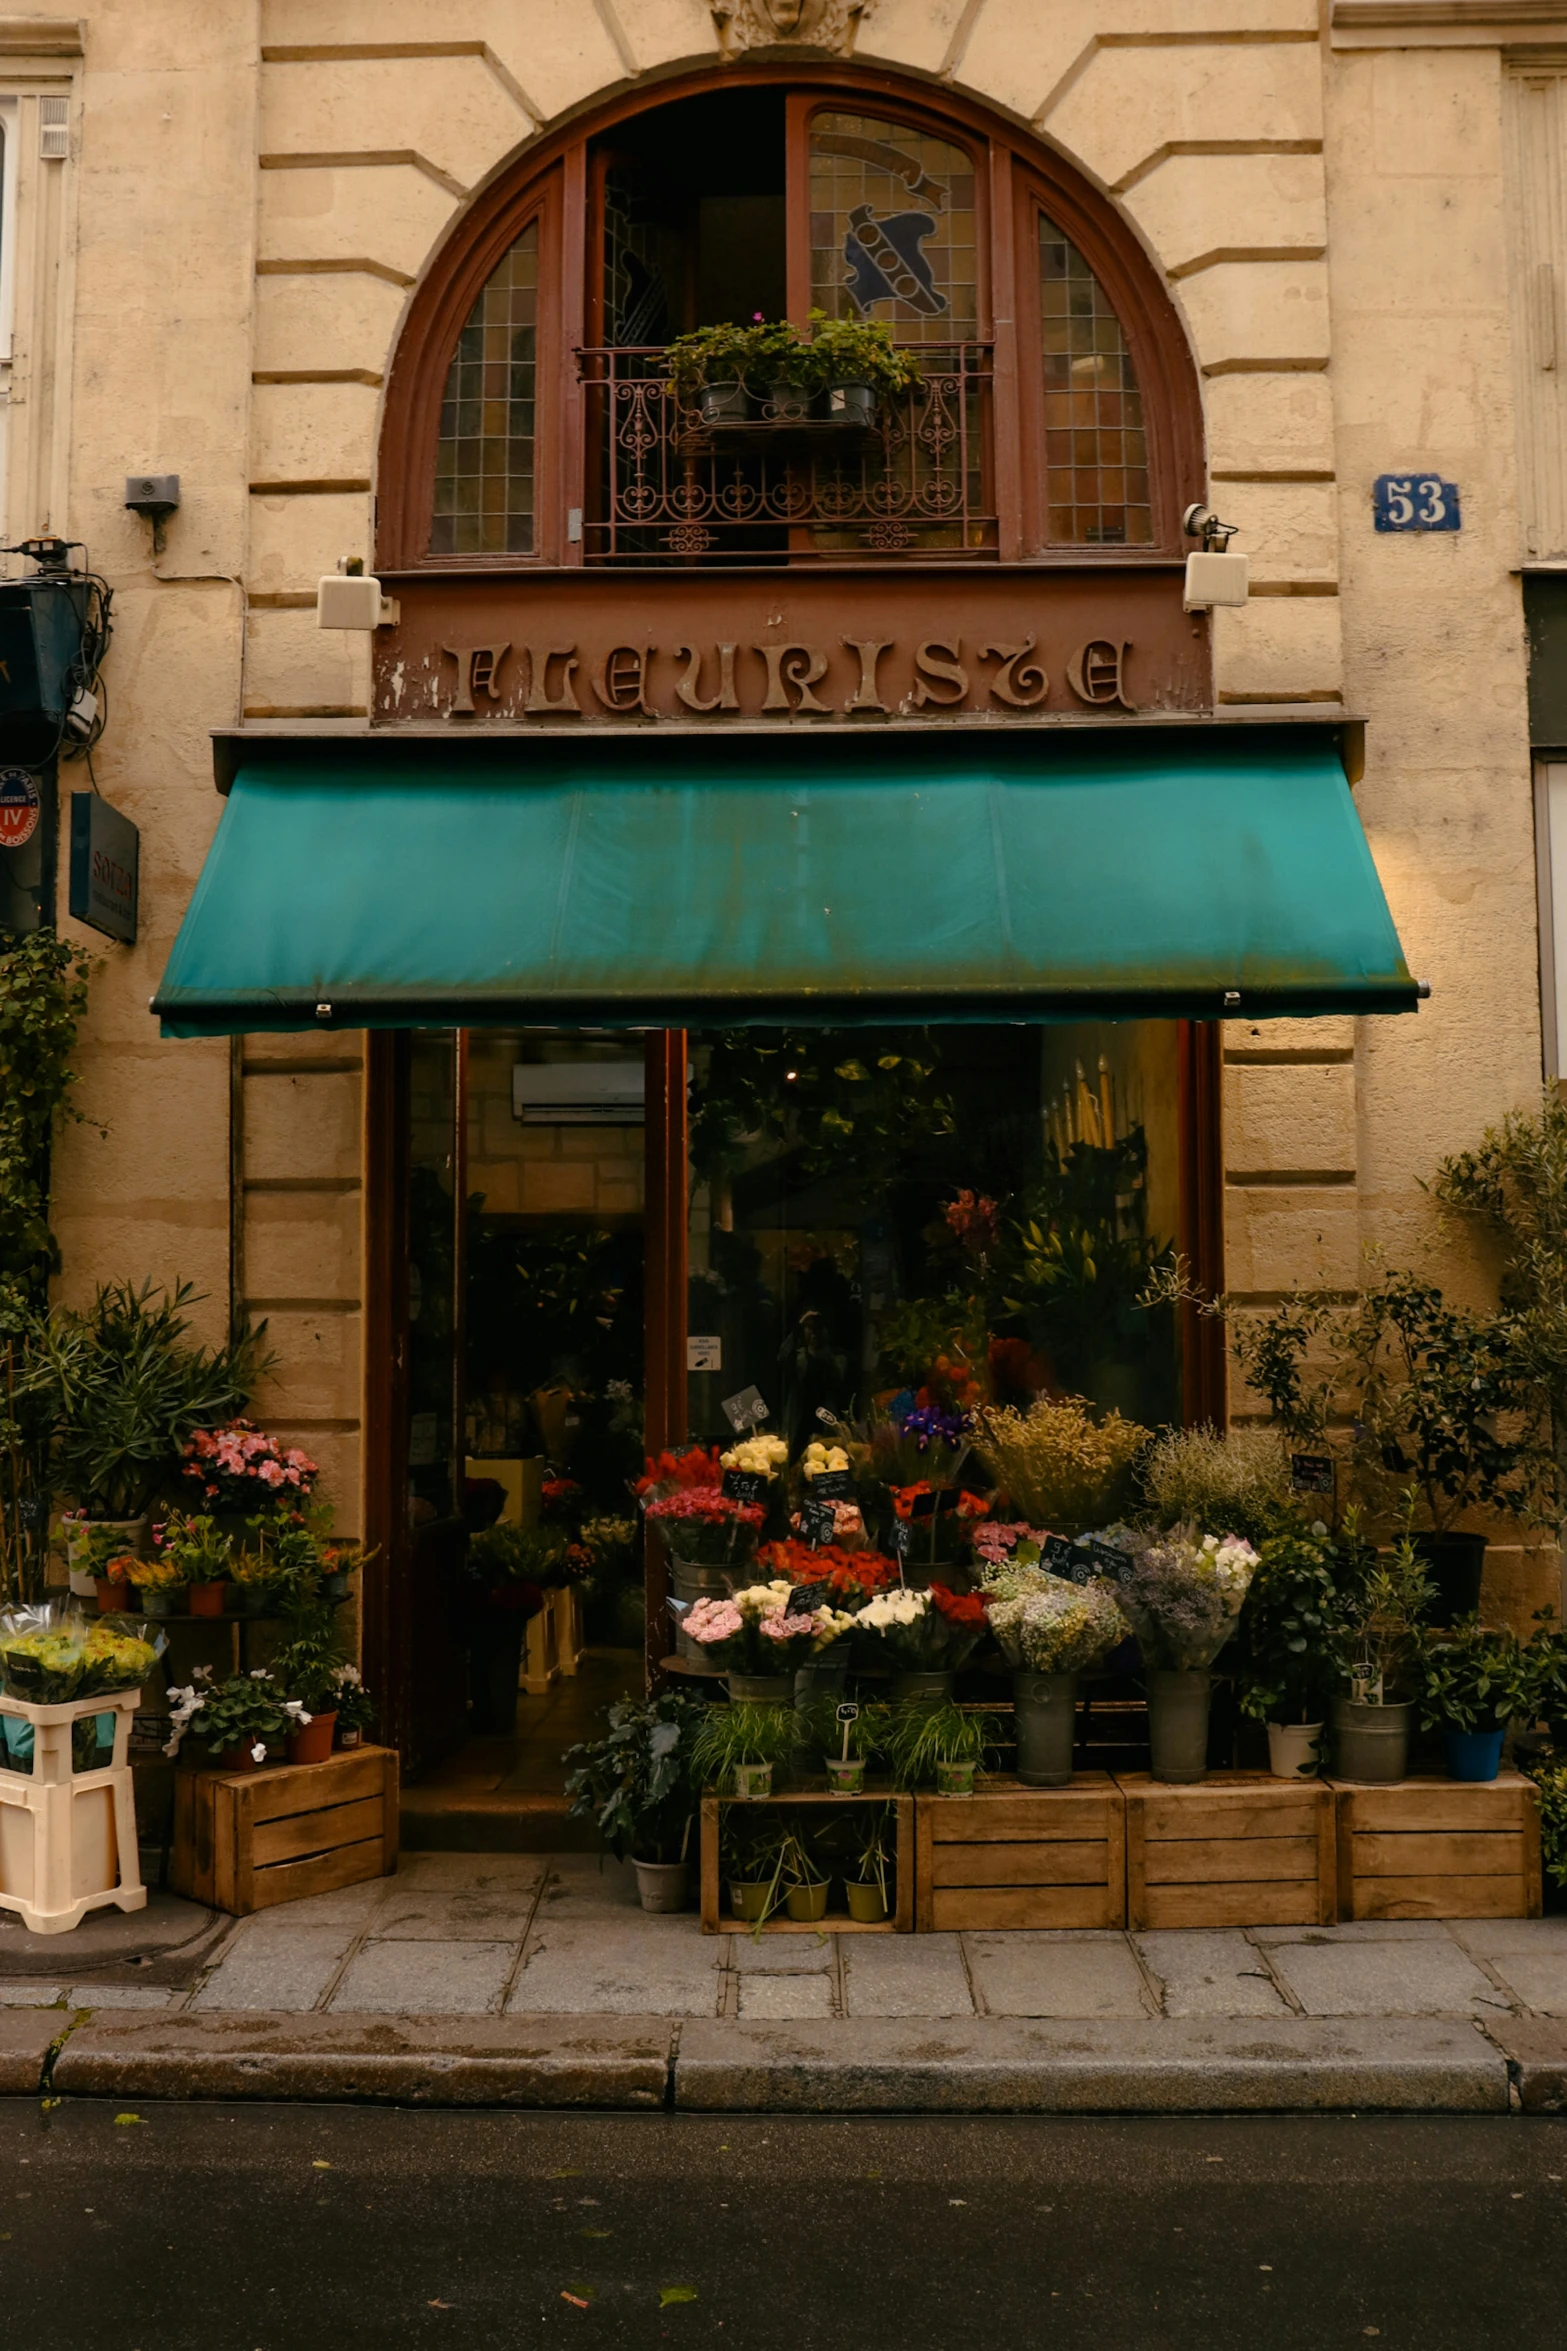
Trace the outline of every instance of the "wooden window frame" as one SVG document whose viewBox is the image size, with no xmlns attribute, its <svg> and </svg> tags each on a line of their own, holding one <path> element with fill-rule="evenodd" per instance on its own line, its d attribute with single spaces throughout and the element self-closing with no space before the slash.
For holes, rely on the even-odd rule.
<svg viewBox="0 0 1567 2351">
<path fill-rule="evenodd" d="M 587 260 L 599 243 L 602 208 L 588 152 L 634 115 L 718 89 L 782 87 L 786 93 L 787 308 L 802 326 L 810 308 L 808 124 L 818 111 L 852 112 L 908 124 L 969 151 L 976 173 L 978 331 L 994 350 L 990 462 L 999 522 L 998 560 L 1050 567 L 1162 565 L 1181 558 L 1180 510 L 1206 489 L 1201 390 L 1195 359 L 1173 301 L 1135 231 L 1074 167 L 976 102 L 885 73 L 823 63 L 801 72 L 786 65 L 744 65 L 673 76 L 651 89 L 628 92 L 529 148 L 461 215 L 412 296 L 389 373 L 378 476 L 377 567 L 384 572 L 505 573 L 582 565 L 585 547 L 565 536 L 567 504 L 591 506 L 578 349 L 592 344 L 600 306 L 588 287 Z M 1126 335 L 1143 402 L 1155 539 L 1145 547 L 1069 545 L 1048 540 L 1036 214 L 1042 211 L 1078 247 L 1104 287 Z M 536 548 L 531 555 L 430 555 L 428 547 L 440 405 L 456 340 L 480 292 L 509 246 L 534 217 L 541 223 L 536 428 Z"/>
</svg>

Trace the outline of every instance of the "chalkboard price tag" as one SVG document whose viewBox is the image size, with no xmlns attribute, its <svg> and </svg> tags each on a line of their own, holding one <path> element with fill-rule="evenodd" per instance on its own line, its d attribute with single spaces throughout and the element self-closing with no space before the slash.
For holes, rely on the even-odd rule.
<svg viewBox="0 0 1567 2351">
<path fill-rule="evenodd" d="M 1041 1564 L 1048 1572 L 1072 1580 L 1078 1580 L 1078 1569 L 1082 1565 L 1076 1545 L 1069 1539 L 1055 1535 L 1047 1535 L 1042 1546 Z"/>
<path fill-rule="evenodd" d="M 830 1582 L 824 1580 L 797 1586 L 792 1593 L 788 1605 L 787 1613 L 791 1615 L 809 1615 L 819 1608 L 830 1604 L 832 1595 Z"/>
<path fill-rule="evenodd" d="M 723 1471 L 721 1491 L 727 1497 L 743 1503 L 754 1503 L 762 1499 L 769 1481 L 763 1473 L 743 1471 L 731 1468 Z"/>
<path fill-rule="evenodd" d="M 769 1409 L 759 1392 L 753 1385 L 722 1401 L 722 1408 L 732 1427 L 737 1431 L 759 1426 L 769 1418 Z"/>
<path fill-rule="evenodd" d="M 1291 1458 L 1291 1485 L 1296 1493 L 1332 1496 L 1334 1492 L 1334 1462 L 1330 1455 L 1293 1454 Z"/>
<path fill-rule="evenodd" d="M 855 1486 L 852 1473 L 848 1471 L 825 1471 L 805 1480 L 806 1492 L 816 1500 L 849 1502 L 855 1499 Z"/>
<path fill-rule="evenodd" d="M 1116 1547 L 1092 1537 L 1082 1539 L 1078 1547 L 1090 1562 L 1089 1573 L 1115 1581 L 1122 1581 L 1131 1570 L 1132 1562 L 1128 1554 Z"/>
<path fill-rule="evenodd" d="M 800 1537 L 814 1548 L 832 1540 L 836 1525 L 836 1512 L 832 1502 L 808 1498 L 802 1502 L 800 1514 Z"/>
<path fill-rule="evenodd" d="M 894 1556 L 901 1563 L 907 1560 L 911 1547 L 912 1539 L 912 1528 L 910 1522 L 901 1518 L 896 1518 L 893 1523 L 891 1533 L 891 1545 Z"/>
</svg>

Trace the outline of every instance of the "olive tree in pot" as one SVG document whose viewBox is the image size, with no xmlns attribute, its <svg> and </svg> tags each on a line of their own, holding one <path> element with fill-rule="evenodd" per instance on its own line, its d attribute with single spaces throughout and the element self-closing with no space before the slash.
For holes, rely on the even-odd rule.
<svg viewBox="0 0 1567 2351">
<path fill-rule="evenodd" d="M 1338 1776 L 1381 1784 L 1406 1776 L 1414 1706 L 1408 1692 L 1419 1652 L 1421 1622 L 1431 1600 L 1426 1566 L 1407 1537 L 1381 1556 L 1357 1543 L 1355 1525 L 1349 1521 L 1342 1542 L 1350 1564 L 1344 1591 L 1339 1675 L 1341 1688 L 1330 1707 L 1331 1767 Z"/>
<path fill-rule="evenodd" d="M 700 1781 L 695 1751 L 708 1711 L 704 1701 L 674 1690 L 644 1701 L 625 1699 L 608 1708 L 606 1734 L 601 1740 L 576 1745 L 566 1753 L 569 1817 L 590 1822 L 604 1847 L 618 1859 L 633 1861 L 643 1910 L 659 1913 L 685 1908 L 690 1835 Z"/>
<path fill-rule="evenodd" d="M 1310 1531 L 1274 1536 L 1263 1544 L 1241 1616 L 1240 1704 L 1244 1712 L 1267 1725 L 1271 1771 L 1280 1778 L 1310 1778 L 1319 1771 L 1327 1700 L 1336 1683 L 1345 1629 L 1345 1607 L 1340 1588 L 1341 1563 L 1337 1547 L 1320 1523 Z"/>
</svg>

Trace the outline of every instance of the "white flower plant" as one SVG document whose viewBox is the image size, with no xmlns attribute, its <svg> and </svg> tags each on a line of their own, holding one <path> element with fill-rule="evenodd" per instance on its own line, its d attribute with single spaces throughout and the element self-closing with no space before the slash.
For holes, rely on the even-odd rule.
<svg viewBox="0 0 1567 2351">
<path fill-rule="evenodd" d="M 215 1684 L 210 1667 L 196 1668 L 190 1685 L 170 1687 L 171 1734 L 163 1753 L 176 1757 L 187 1732 L 191 1732 L 211 1754 L 248 1753 L 256 1764 L 263 1762 L 274 1744 L 281 1741 L 291 1729 L 308 1724 L 312 1718 L 300 1701 L 285 1699 L 270 1672 L 262 1667 Z"/>
</svg>

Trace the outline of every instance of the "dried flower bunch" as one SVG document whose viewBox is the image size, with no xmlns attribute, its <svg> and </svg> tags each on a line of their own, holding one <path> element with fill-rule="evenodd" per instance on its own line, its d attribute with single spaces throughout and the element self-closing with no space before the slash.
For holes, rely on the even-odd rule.
<svg viewBox="0 0 1567 2351">
<path fill-rule="evenodd" d="M 1150 1446 L 1141 1466 L 1141 1481 L 1160 1525 L 1192 1524 L 1221 1528 L 1259 1545 L 1292 1514 L 1291 1445 L 1279 1427 L 1236 1428 L 1226 1433 L 1209 1426 L 1163 1431 Z"/>
<path fill-rule="evenodd" d="M 977 1415 L 976 1449 L 1000 1486 L 1032 1525 L 1063 1530 L 1102 1524 L 1119 1514 L 1136 1465 L 1149 1441 L 1149 1431 L 1112 1410 L 1096 1421 L 1083 1397 L 1054 1400 L 1041 1397 L 1025 1412 L 1014 1406 L 982 1408 Z"/>
<path fill-rule="evenodd" d="M 1129 1563 L 1117 1586 L 1117 1597 L 1138 1636 L 1146 1664 L 1155 1670 L 1200 1671 L 1211 1665 L 1233 1630 L 1258 1562 L 1258 1553 L 1242 1538 L 1204 1534 L 1188 1524 L 1151 1538 L 1135 1537 L 1128 1543 Z"/>
</svg>

